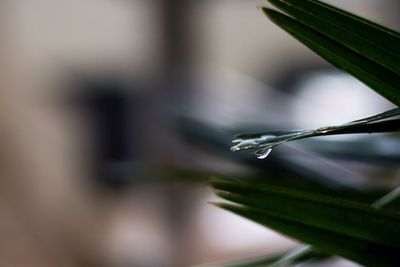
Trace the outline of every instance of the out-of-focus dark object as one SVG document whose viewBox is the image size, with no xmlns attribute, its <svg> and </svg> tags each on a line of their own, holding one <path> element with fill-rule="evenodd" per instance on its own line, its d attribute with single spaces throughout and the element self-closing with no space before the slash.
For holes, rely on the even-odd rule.
<svg viewBox="0 0 400 267">
<path fill-rule="evenodd" d="M 81 84 L 82 89 L 79 95 L 81 102 L 84 106 L 85 114 L 89 120 L 90 130 L 90 134 L 92 143 L 93 175 L 98 182 L 109 187 L 117 188 L 121 188 L 132 182 L 134 174 L 134 162 L 135 154 L 133 142 L 134 136 L 133 125 L 135 124 L 134 99 L 124 84 L 116 78 L 102 78 L 91 81 L 86 81 Z"/>
</svg>

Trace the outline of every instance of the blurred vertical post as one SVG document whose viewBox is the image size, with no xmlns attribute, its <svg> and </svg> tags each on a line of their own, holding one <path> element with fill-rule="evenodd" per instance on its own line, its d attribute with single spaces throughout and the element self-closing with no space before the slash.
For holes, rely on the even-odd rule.
<svg viewBox="0 0 400 267">
<path fill-rule="evenodd" d="M 180 92 L 183 88 L 179 88 L 179 86 L 174 86 L 177 82 L 181 83 L 187 70 L 190 70 L 194 52 L 191 40 L 191 32 L 193 25 L 190 13 L 191 11 L 192 1 L 188 0 L 160 0 L 161 14 L 161 26 L 163 45 L 162 49 L 163 57 L 161 62 L 162 66 L 162 75 L 164 82 L 168 87 L 168 94 L 173 97 L 178 97 Z M 186 90 L 190 88 L 185 88 Z"/>
<path fill-rule="evenodd" d="M 167 101 L 167 108 L 171 111 L 183 101 L 191 89 L 190 84 L 190 73 L 193 68 L 193 56 L 195 52 L 191 40 L 191 33 L 193 26 L 193 21 L 190 15 L 191 9 L 193 2 L 188 0 L 159 0 L 160 5 L 160 27 L 162 39 L 161 55 L 161 81 L 159 89 L 157 93 L 162 96 L 163 101 Z M 175 261 L 174 266 L 187 266 L 190 258 L 190 249 L 186 246 L 190 236 L 185 232 L 187 228 L 189 214 L 192 209 L 194 198 L 193 191 L 189 188 L 184 187 L 174 184 L 166 188 L 163 195 L 167 219 L 172 238 L 171 243 L 174 244 L 174 254 Z M 167 157 L 162 160 L 169 163 L 171 157 L 171 153 L 177 153 L 177 147 L 171 147 L 169 153 L 163 154 Z M 171 112 L 166 120 L 173 120 Z M 170 136 L 176 136 L 176 132 L 169 132 Z M 165 125 L 167 130 L 170 131 L 169 125 Z M 175 155 L 179 160 L 181 158 Z"/>
</svg>

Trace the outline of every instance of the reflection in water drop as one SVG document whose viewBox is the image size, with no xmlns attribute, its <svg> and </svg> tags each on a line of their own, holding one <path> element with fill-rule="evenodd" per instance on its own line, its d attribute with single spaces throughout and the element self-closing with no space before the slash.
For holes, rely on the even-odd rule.
<svg viewBox="0 0 400 267">
<path fill-rule="evenodd" d="M 231 151 L 235 152 L 243 150 L 252 148 L 257 146 L 257 142 L 256 141 L 252 139 L 246 140 L 239 139 L 232 142 L 237 143 L 239 143 L 238 144 L 232 147 L 231 146 Z"/>
<path fill-rule="evenodd" d="M 272 149 L 273 148 L 266 148 L 255 152 L 256 157 L 259 159 L 263 159 L 267 158 L 270 153 L 271 153 Z"/>
<path fill-rule="evenodd" d="M 263 135 L 261 136 L 256 138 L 252 138 L 236 139 L 232 141 L 232 143 L 236 143 L 236 145 L 231 147 L 231 151 L 236 152 L 244 150 L 251 149 L 259 147 L 259 145 L 266 142 L 267 140 L 272 139 L 276 136 L 273 135 Z"/>
</svg>

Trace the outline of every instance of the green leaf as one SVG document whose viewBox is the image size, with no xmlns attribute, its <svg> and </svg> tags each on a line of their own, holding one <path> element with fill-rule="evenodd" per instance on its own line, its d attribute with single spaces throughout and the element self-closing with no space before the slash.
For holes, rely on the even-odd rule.
<svg viewBox="0 0 400 267">
<path fill-rule="evenodd" d="M 371 203 L 383 195 L 387 193 L 387 190 L 376 188 L 369 190 L 345 186 L 341 186 L 338 184 L 331 185 L 317 182 L 317 181 L 291 172 L 287 170 L 282 170 L 272 169 L 267 172 L 263 172 L 259 174 L 251 176 L 250 175 L 242 176 L 244 175 L 228 176 L 214 176 L 209 179 L 211 184 L 216 184 L 228 182 L 235 184 L 240 184 L 241 187 L 246 188 L 252 188 L 256 184 L 258 189 L 267 188 L 285 188 L 289 190 L 307 192 L 314 194 L 320 194 L 334 198 L 347 199 L 345 200 L 360 202 L 367 204 Z"/>
<path fill-rule="evenodd" d="M 262 10 L 271 20 L 290 34 L 332 64 L 341 69 L 348 72 L 369 86 L 384 97 L 398 106 L 400 106 L 400 76 L 390 70 L 347 47 L 336 40 L 333 40 L 325 35 L 312 29 L 300 22 L 282 13 L 272 9 L 264 7 Z"/>
<path fill-rule="evenodd" d="M 386 206 L 398 197 L 400 190 L 396 190 L 370 205 L 364 203 L 345 200 L 326 195 L 302 191 L 293 187 L 289 188 L 249 180 L 243 181 L 224 179 L 214 179 L 212 183 L 218 195 L 234 204 L 216 204 L 223 208 L 329 253 L 339 255 L 368 266 L 400 266 L 400 245 L 395 241 L 400 239 L 400 213 L 376 208 Z M 267 0 L 280 11 L 263 7 L 264 13 L 275 23 L 333 65 L 351 74 L 396 105 L 400 107 L 400 34 L 394 31 L 316 0 Z M 338 134 L 390 132 L 400 130 L 400 118 L 391 118 L 399 115 L 400 108 L 368 118 L 337 126 L 325 127 L 314 130 L 263 133 L 256 135 L 247 134 L 234 141 L 236 145 L 230 149 L 234 151 L 252 149 L 258 158 L 265 158 L 273 147 L 290 141 L 317 136 Z"/>
<path fill-rule="evenodd" d="M 400 263 L 399 250 L 394 248 L 370 242 L 346 235 L 344 235 L 317 227 L 300 223 L 271 214 L 266 213 L 252 208 L 226 204 L 217 204 L 222 208 L 261 224 L 277 231 L 283 234 L 297 239 L 317 247 L 326 252 L 342 256 L 349 259 L 367 266 L 383 267 L 398 266 Z"/>
<path fill-rule="evenodd" d="M 235 152 L 252 149 L 256 149 L 255 155 L 262 154 L 266 151 L 287 142 L 307 138 L 321 136 L 344 134 L 365 133 L 377 133 L 399 131 L 400 129 L 400 119 L 395 119 L 387 120 L 390 118 L 398 117 L 400 114 L 400 108 L 396 108 L 391 110 L 372 116 L 340 125 L 323 127 L 313 130 L 292 131 L 286 132 L 268 132 L 256 134 L 244 134 L 238 135 L 238 139 L 231 142 L 238 143 L 230 149 Z"/>
<path fill-rule="evenodd" d="M 400 214 L 386 210 L 380 210 L 371 207 L 367 204 L 359 203 L 296 190 L 256 183 L 237 181 L 230 179 L 214 178 L 212 184 L 222 198 L 240 205 L 221 204 L 217 205 L 275 230 L 291 237 L 307 243 L 328 253 L 339 255 L 368 266 L 397 266 L 400 262 L 400 245 L 393 241 L 399 239 L 400 231 L 396 226 L 400 224 Z"/>
<path fill-rule="evenodd" d="M 393 51 L 396 55 L 400 54 L 400 47 L 397 46 L 400 38 L 400 33 L 361 17 L 317 0 L 302 0 L 301 2 L 294 0 L 282 0 L 295 5 L 301 5 L 303 9 L 307 9 L 309 13 L 320 14 L 326 20 L 336 24 L 341 27 L 346 28 L 352 32 L 356 32 L 360 36 L 371 42 L 383 47 L 389 51 Z"/>
<path fill-rule="evenodd" d="M 400 239 L 400 217 L 397 213 L 386 210 L 380 210 L 373 208 L 366 204 L 328 197 L 321 195 L 278 187 L 262 187 L 258 185 L 252 185 L 227 181 L 216 181 L 212 184 L 218 191 L 218 195 L 225 199 L 257 210 L 258 212 L 276 216 L 284 219 L 351 237 L 370 242 L 400 249 L 400 245 L 392 241 Z"/>
<path fill-rule="evenodd" d="M 270 3 L 281 10 L 305 25 L 337 42 L 338 42 L 371 60 L 379 64 L 400 75 L 400 37 L 389 30 L 382 27 L 376 27 L 376 25 L 368 23 L 356 16 L 346 13 L 327 5 L 322 5 L 316 2 L 307 0 L 303 1 L 283 0 L 269 0 Z"/>
<path fill-rule="evenodd" d="M 315 250 L 312 246 L 304 244 L 297 248 L 291 251 L 290 251 L 275 262 L 270 266 L 281 266 L 281 264 L 287 264 L 299 259 L 301 257 L 305 254 L 308 254 Z M 400 186 L 382 197 L 371 204 L 371 208 L 372 207 L 379 209 L 382 208 L 386 208 L 398 200 L 400 195 Z"/>
</svg>

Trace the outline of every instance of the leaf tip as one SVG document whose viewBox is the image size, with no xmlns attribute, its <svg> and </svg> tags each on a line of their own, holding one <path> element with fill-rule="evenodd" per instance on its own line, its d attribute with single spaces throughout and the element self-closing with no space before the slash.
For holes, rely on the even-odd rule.
<svg viewBox="0 0 400 267">
<path fill-rule="evenodd" d="M 223 203 L 214 201 L 209 201 L 208 204 L 209 204 L 216 207 L 221 208 L 223 208 Z"/>
</svg>

